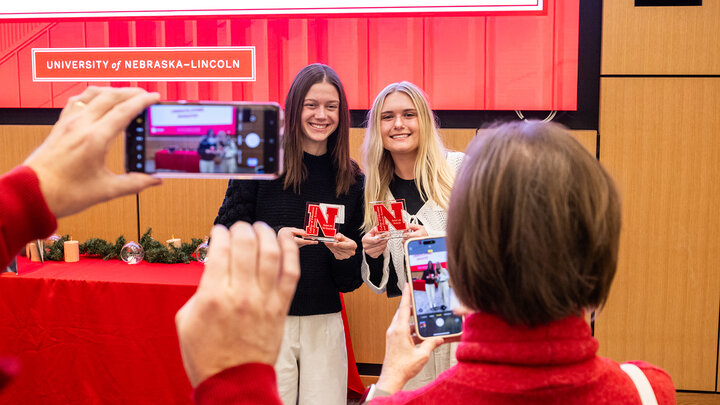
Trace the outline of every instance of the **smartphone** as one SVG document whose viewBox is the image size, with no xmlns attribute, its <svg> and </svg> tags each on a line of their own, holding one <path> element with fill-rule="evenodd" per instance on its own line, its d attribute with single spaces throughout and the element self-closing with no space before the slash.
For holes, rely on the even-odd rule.
<svg viewBox="0 0 720 405">
<path fill-rule="evenodd" d="M 450 283 L 447 265 L 447 257 L 446 240 L 444 236 L 429 237 L 409 238 L 405 243 L 406 264 L 407 278 L 412 286 L 412 302 L 416 332 L 421 339 L 437 336 L 448 337 L 461 335 L 462 331 L 463 316 L 454 315 L 453 310 L 459 306 L 459 302 Z"/>
<path fill-rule="evenodd" d="M 126 131 L 125 163 L 127 172 L 145 172 L 159 177 L 180 178 L 213 178 L 276 179 L 282 169 L 280 141 L 282 126 L 282 111 L 278 103 L 249 103 L 181 102 L 164 102 L 150 106 L 131 122 Z"/>
</svg>

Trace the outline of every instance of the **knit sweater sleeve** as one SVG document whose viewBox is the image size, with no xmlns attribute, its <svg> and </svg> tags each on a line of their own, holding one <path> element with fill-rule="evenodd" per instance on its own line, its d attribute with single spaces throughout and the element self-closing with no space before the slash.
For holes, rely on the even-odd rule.
<svg viewBox="0 0 720 405">
<path fill-rule="evenodd" d="M 50 210 L 41 192 L 39 179 L 33 170 L 26 166 L 20 166 L 5 174 L 0 177 L 0 218 L 0 266 L 4 268 L 28 241 L 49 236 L 57 226 L 56 218 Z"/>
<path fill-rule="evenodd" d="M 358 208 L 350 212 L 346 212 L 346 215 L 350 214 L 345 231 L 345 236 L 355 241 L 356 245 L 355 254 L 350 258 L 343 260 L 338 260 L 333 257 L 331 262 L 332 272 L 332 276 L 337 287 L 340 292 L 350 292 L 361 286 L 363 282 L 360 269 L 363 254 L 361 238 L 361 228 L 364 216 L 363 194 L 361 185 L 365 182 L 361 175 L 359 176 L 356 185 L 359 185 L 352 194 L 352 198 L 355 200 L 353 206 Z"/>
<path fill-rule="evenodd" d="M 226 192 L 223 202 L 215 219 L 213 224 L 220 224 L 229 227 L 238 221 L 244 221 L 250 223 L 255 222 L 255 210 L 257 199 L 258 185 L 258 181 L 250 180 L 230 180 Z"/>
<path fill-rule="evenodd" d="M 227 369 L 206 379 L 193 391 L 193 398 L 196 405 L 264 404 L 282 404 L 277 389 L 275 373 L 271 365 L 256 363 L 249 363 Z"/>
</svg>

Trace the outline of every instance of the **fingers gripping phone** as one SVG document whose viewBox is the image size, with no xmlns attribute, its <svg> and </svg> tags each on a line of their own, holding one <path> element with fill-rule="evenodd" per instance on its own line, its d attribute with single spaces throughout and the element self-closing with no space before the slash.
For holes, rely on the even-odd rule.
<svg viewBox="0 0 720 405">
<path fill-rule="evenodd" d="M 459 336 L 462 332 L 463 317 L 454 314 L 453 310 L 460 305 L 450 283 L 447 267 L 447 253 L 445 237 L 429 237 L 410 238 L 405 242 L 406 266 L 406 272 L 407 278 L 411 284 L 411 294 L 415 326 L 417 335 L 422 339 L 438 336 L 446 337 Z"/>
<path fill-rule="evenodd" d="M 211 178 L 268 179 L 276 178 L 282 169 L 280 134 L 282 127 L 282 110 L 277 103 L 164 102 L 150 106 L 134 119 L 126 129 L 126 171 L 131 172 L 145 172 L 159 177 L 182 178 Z"/>
</svg>

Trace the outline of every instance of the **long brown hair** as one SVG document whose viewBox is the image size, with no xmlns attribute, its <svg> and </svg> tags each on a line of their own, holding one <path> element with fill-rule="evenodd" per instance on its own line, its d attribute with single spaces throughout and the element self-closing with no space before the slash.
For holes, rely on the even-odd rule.
<svg viewBox="0 0 720 405">
<path fill-rule="evenodd" d="M 282 143 L 284 155 L 284 189 L 292 188 L 295 193 L 299 193 L 301 183 L 307 178 L 307 169 L 303 163 L 303 141 L 304 133 L 301 119 L 305 96 L 314 84 L 325 82 L 335 86 L 339 96 L 339 121 L 336 130 L 328 137 L 327 146 L 331 153 L 333 164 L 337 170 L 336 181 L 336 195 L 339 196 L 348 192 L 359 171 L 358 165 L 350 159 L 349 142 L 350 115 L 346 96 L 341 82 L 335 71 L 327 65 L 317 63 L 306 66 L 298 72 L 292 83 L 286 99 L 285 108 L 285 121 L 284 134 Z"/>
<path fill-rule="evenodd" d="M 607 299 L 616 269 L 621 221 L 620 199 L 614 182 L 596 159 L 592 156 L 560 125 L 535 121 L 505 124 L 477 136 L 468 147 L 465 162 L 460 170 L 451 196 L 447 227 L 448 247 L 448 266 L 453 285 L 460 301 L 471 309 L 498 315 L 509 323 L 534 326 L 581 313 L 582 309 L 602 306 Z"/>
</svg>

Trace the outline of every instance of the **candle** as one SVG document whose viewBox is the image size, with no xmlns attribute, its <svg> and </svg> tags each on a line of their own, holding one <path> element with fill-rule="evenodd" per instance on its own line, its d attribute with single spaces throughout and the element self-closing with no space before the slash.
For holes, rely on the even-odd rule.
<svg viewBox="0 0 720 405">
<path fill-rule="evenodd" d="M 174 246 L 174 247 L 179 249 L 181 247 L 182 243 L 180 238 L 174 238 L 174 235 L 172 235 L 170 239 L 165 242 L 169 245 L 167 246 Z"/>
<path fill-rule="evenodd" d="M 36 243 L 32 242 L 33 243 L 27 243 L 26 246 L 26 257 L 35 262 L 39 262 L 40 260 L 38 247 Z"/>
<path fill-rule="evenodd" d="M 65 262 L 79 262 L 79 246 L 78 241 L 73 240 L 69 240 L 64 242 L 64 256 Z"/>
</svg>

